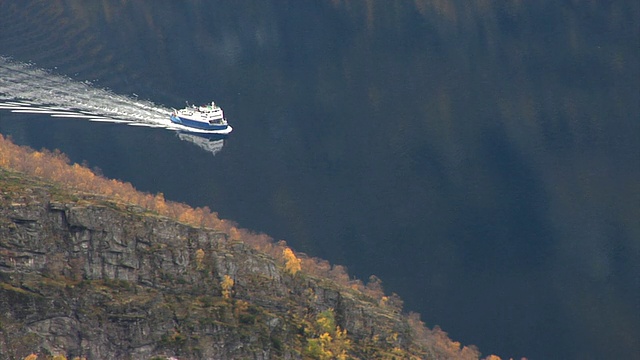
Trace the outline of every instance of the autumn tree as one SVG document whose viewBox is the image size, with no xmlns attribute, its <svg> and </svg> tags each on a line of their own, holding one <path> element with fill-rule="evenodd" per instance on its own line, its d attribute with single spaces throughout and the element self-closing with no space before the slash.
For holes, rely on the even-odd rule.
<svg viewBox="0 0 640 360">
<path fill-rule="evenodd" d="M 198 270 L 202 270 L 204 269 L 203 260 L 204 262 L 205 253 L 203 249 L 198 249 L 195 254 L 196 268 Z"/>
<path fill-rule="evenodd" d="M 333 309 L 328 309 L 317 315 L 315 321 L 310 324 L 311 326 L 305 329 L 307 336 L 307 346 L 305 349 L 305 354 L 313 359 L 324 360 L 334 359 L 341 360 L 349 359 L 348 352 L 351 348 L 351 342 L 347 335 L 347 331 L 337 326 Z"/>
<path fill-rule="evenodd" d="M 368 295 L 372 296 L 374 298 L 378 299 L 382 299 L 386 296 L 384 296 L 384 292 L 382 284 L 382 280 L 375 276 L 376 275 L 371 275 L 367 284 L 365 288 Z"/>
<path fill-rule="evenodd" d="M 291 249 L 287 247 L 283 250 L 283 254 L 285 261 L 285 270 L 292 275 L 294 275 L 299 271 L 301 270 L 301 260 L 296 257 L 296 256 Z"/>
<path fill-rule="evenodd" d="M 232 226 L 229 230 L 229 236 L 231 240 L 237 241 L 241 239 L 241 236 L 239 230 L 234 226 Z"/>
<path fill-rule="evenodd" d="M 222 290 L 222 294 L 225 299 L 230 299 L 231 297 L 231 292 L 234 285 L 234 281 L 230 276 L 225 274 L 223 278 L 223 280 L 221 284 Z"/>
<path fill-rule="evenodd" d="M 327 261 L 303 256 L 303 254 L 296 255 L 283 241 L 275 242 L 267 235 L 253 233 L 245 229 L 241 229 L 231 221 L 219 219 L 216 213 L 205 207 L 193 208 L 187 205 L 166 200 L 162 192 L 156 195 L 137 191 L 132 184 L 112 179 L 108 179 L 81 164 L 72 164 L 69 158 L 58 150 L 51 151 L 47 150 L 35 151 L 25 146 L 16 145 L 0 134 L 0 167 L 51 181 L 89 196 L 107 196 L 118 205 L 135 205 L 194 226 L 214 229 L 226 233 L 231 240 L 243 242 L 283 263 L 286 272 L 295 276 L 304 266 L 304 272 L 316 276 L 327 277 L 339 285 L 367 293 L 375 298 L 381 291 L 378 281 L 370 281 L 368 289 L 358 280 L 352 280 L 344 266 L 337 265 L 331 266 Z M 81 279 L 82 271 L 82 264 L 69 264 L 75 279 Z M 386 305 L 397 303 L 392 296 L 381 301 Z M 54 262 L 50 262 L 52 273 L 61 273 Z M 196 265 L 199 269 L 204 263 L 198 263 L 198 254 L 196 254 Z M 231 295 L 232 284 L 225 294 Z"/>
</svg>

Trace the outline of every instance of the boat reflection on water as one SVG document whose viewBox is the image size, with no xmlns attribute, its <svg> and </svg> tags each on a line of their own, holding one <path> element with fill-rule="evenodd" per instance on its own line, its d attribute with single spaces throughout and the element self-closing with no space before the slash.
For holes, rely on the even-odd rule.
<svg viewBox="0 0 640 360">
<path fill-rule="evenodd" d="M 180 139 L 184 141 L 188 141 L 209 152 L 214 155 L 221 151 L 224 145 L 224 140 L 228 135 L 210 133 L 212 134 L 197 132 L 177 131 L 177 134 Z"/>
</svg>

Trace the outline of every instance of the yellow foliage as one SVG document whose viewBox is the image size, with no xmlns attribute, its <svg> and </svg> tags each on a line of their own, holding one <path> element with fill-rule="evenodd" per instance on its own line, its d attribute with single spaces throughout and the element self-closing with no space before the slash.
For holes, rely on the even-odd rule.
<svg viewBox="0 0 640 360">
<path fill-rule="evenodd" d="M 332 340 L 332 339 L 331 335 L 327 332 L 326 332 L 321 335 L 320 336 L 320 340 L 324 343 L 329 344 Z"/>
<path fill-rule="evenodd" d="M 203 262 L 205 255 L 205 253 L 203 249 L 198 249 L 195 254 L 196 265 L 196 269 L 198 270 L 202 270 L 204 269 Z"/>
<path fill-rule="evenodd" d="M 33 353 L 29 355 L 24 358 L 24 360 L 37 360 L 38 356 L 35 354 Z"/>
<path fill-rule="evenodd" d="M 285 270 L 291 274 L 291 275 L 295 275 L 297 272 L 301 270 L 301 260 L 297 258 L 293 252 L 290 248 L 286 247 L 283 251 L 283 255 L 285 259 Z"/>
<path fill-rule="evenodd" d="M 495 355 L 490 355 L 484 360 L 501 360 L 501 358 L 499 356 Z"/>
<path fill-rule="evenodd" d="M 393 333 L 387 337 L 387 342 L 393 343 L 397 342 L 398 338 L 398 333 L 394 333 L 396 332 Z"/>
<path fill-rule="evenodd" d="M 360 289 L 361 285 L 353 283 L 345 268 L 339 265 L 333 266 L 327 261 L 315 258 L 306 258 L 300 259 L 282 242 L 275 243 L 272 238 L 264 234 L 254 234 L 236 227 L 233 223 L 219 219 L 217 214 L 206 207 L 192 209 L 187 205 L 166 200 L 162 193 L 155 195 L 139 192 L 131 184 L 113 179 L 108 179 L 79 164 L 72 165 L 69 159 L 59 151 L 35 151 L 26 147 L 16 145 L 0 133 L 0 167 L 13 171 L 30 175 L 37 175 L 49 181 L 56 182 L 76 191 L 108 196 L 118 204 L 132 204 L 151 210 L 155 210 L 162 215 L 172 217 L 194 226 L 213 228 L 227 233 L 231 239 L 239 240 L 275 258 L 284 260 L 285 270 L 294 275 L 304 267 L 304 273 L 321 277 L 327 277 L 342 286 Z M 233 282 L 224 287 L 223 295 L 230 298 L 232 293 Z M 315 333 L 313 337 L 318 337 L 320 333 Z M 196 265 L 198 260 L 196 253 Z"/>
<path fill-rule="evenodd" d="M 222 288 L 222 294 L 225 299 L 229 299 L 231 296 L 231 291 L 234 285 L 234 280 L 228 275 L 224 275 L 224 276 L 223 280 L 221 284 Z"/>
<path fill-rule="evenodd" d="M 324 317 L 318 317 L 317 322 L 317 323 L 320 328 L 321 329 L 327 331 L 331 331 L 332 326 L 334 325 L 332 319 L 322 316 Z"/>
<path fill-rule="evenodd" d="M 52 360 L 67 360 L 66 356 L 60 354 L 58 355 L 53 356 Z"/>
<path fill-rule="evenodd" d="M 348 334 L 346 329 L 341 329 L 340 326 L 336 326 L 336 333 L 335 335 L 336 339 L 347 339 L 347 336 Z"/>
<path fill-rule="evenodd" d="M 318 314 L 315 321 L 310 329 L 304 329 L 309 337 L 307 341 L 306 355 L 314 359 L 335 359 L 344 360 L 349 359 L 348 352 L 351 348 L 351 342 L 347 337 L 347 331 L 335 325 L 335 317 L 333 313 L 333 309 L 329 309 Z"/>
</svg>

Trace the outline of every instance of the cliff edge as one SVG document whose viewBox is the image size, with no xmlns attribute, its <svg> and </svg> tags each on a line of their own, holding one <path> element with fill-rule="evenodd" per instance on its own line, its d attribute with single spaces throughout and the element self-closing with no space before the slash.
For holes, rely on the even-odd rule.
<svg viewBox="0 0 640 360">
<path fill-rule="evenodd" d="M 78 192 L 62 185 L 18 172 L 0 168 L 0 359 L 22 359 L 33 353 L 45 357 L 60 354 L 68 358 L 105 359 L 159 359 L 175 357 L 182 359 L 363 359 L 479 358 L 477 350 L 452 341 L 440 329 L 428 330 L 417 318 L 403 315 L 401 306 L 385 296 L 382 300 L 324 278 L 306 273 L 293 265 L 270 256 L 221 231 L 188 225 L 137 205 L 132 205 L 107 197 Z"/>
</svg>

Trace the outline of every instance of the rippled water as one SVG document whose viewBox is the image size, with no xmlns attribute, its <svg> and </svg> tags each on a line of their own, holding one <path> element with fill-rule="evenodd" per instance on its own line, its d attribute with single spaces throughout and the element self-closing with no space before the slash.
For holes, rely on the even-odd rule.
<svg viewBox="0 0 640 360">
<path fill-rule="evenodd" d="M 407 311 L 418 311 L 429 326 L 440 325 L 455 339 L 507 358 L 629 358 L 640 351 L 640 182 L 640 54 L 640 5 L 630 1 L 597 2 L 437 1 L 193 1 L 181 2 L 116 2 L 44 1 L 0 2 L 0 55 L 22 64 L 30 62 L 45 80 L 62 79 L 80 90 L 67 89 L 63 107 L 85 111 L 81 88 L 139 104 L 144 98 L 161 109 L 214 100 L 222 106 L 234 130 L 222 149 L 212 154 L 162 129 L 138 128 L 0 110 L 0 133 L 13 135 L 14 141 L 35 147 L 59 148 L 76 161 L 100 168 L 105 175 L 131 182 L 141 190 L 165 193 L 166 198 L 209 207 L 244 227 L 286 240 L 297 250 L 347 266 L 360 279 L 375 273 L 387 288 L 403 297 Z M 50 106 L 42 86 L 19 90 L 31 93 L 31 103 Z M 0 86 L 6 103 L 16 94 Z"/>
</svg>

